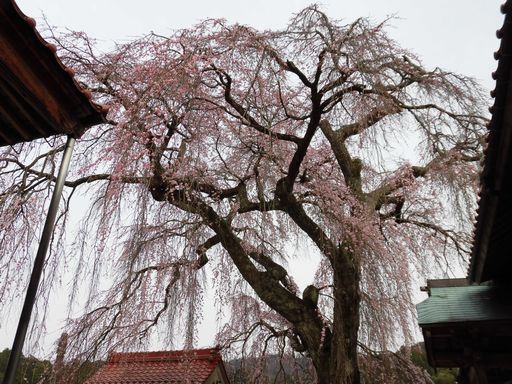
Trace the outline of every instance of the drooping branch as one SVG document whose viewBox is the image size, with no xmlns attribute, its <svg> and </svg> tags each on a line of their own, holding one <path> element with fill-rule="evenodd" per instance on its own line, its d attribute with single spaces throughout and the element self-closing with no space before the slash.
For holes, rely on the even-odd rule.
<svg viewBox="0 0 512 384">
<path fill-rule="evenodd" d="M 166 198 L 168 202 L 184 210 L 201 216 L 205 222 L 216 234 L 213 241 L 219 241 L 231 258 L 243 277 L 265 303 L 297 327 L 299 333 L 310 351 L 320 351 L 321 345 L 321 332 L 323 324 L 316 312 L 306 305 L 303 300 L 290 291 L 282 282 L 284 269 L 267 257 L 258 253 L 249 254 L 242 245 L 241 241 L 232 230 L 229 223 L 223 219 L 209 206 L 196 197 L 186 194 L 181 191 L 174 191 L 165 195 L 158 195 L 157 198 Z M 262 272 L 251 262 L 251 256 L 267 269 Z M 317 329 L 318 332 L 305 332 L 306 329 Z"/>
<path fill-rule="evenodd" d="M 259 132 L 279 140 L 288 141 L 298 144 L 300 139 L 295 136 L 272 131 L 261 124 L 240 104 L 234 99 L 231 93 L 232 79 L 229 74 L 213 65 L 211 70 L 215 71 L 218 75 L 220 82 L 224 88 L 224 97 L 226 101 L 239 115 L 244 123 L 245 124 L 253 128 Z"/>
<path fill-rule="evenodd" d="M 411 225 L 426 229 L 443 236 L 448 240 L 451 241 L 459 255 L 466 255 L 469 251 L 469 243 L 461 238 L 460 234 L 450 229 L 446 229 L 440 225 L 435 224 L 424 221 L 416 220 L 412 218 L 399 217 L 394 220 L 399 224 Z"/>
<path fill-rule="evenodd" d="M 449 155 L 453 157 L 453 162 L 460 163 L 466 163 L 470 164 L 475 162 L 480 161 L 482 155 L 478 154 L 471 156 L 458 152 L 465 146 L 457 144 L 450 150 L 441 152 L 426 164 L 421 166 L 415 165 L 400 168 L 391 173 L 378 187 L 369 192 L 365 193 L 366 200 L 373 206 L 375 210 L 379 210 L 381 206 L 390 203 L 394 203 L 394 199 L 398 198 L 403 199 L 403 197 L 393 195 L 405 186 L 411 184 L 411 179 L 426 178 L 432 171 L 439 172 L 438 164 L 446 160 Z M 450 155 L 451 151 L 454 153 Z"/>
<path fill-rule="evenodd" d="M 249 348 L 255 337 L 264 347 L 277 342 L 282 350 L 306 352 L 314 361 L 320 383 L 357 382 L 358 338 L 378 334 L 383 346 L 393 340 L 394 330 L 384 328 L 393 321 L 377 321 L 399 317 L 406 330 L 411 322 L 395 308 L 409 308 L 410 298 L 404 287 L 411 283 L 410 267 L 417 264 L 417 244 L 446 244 L 449 252 L 466 252 L 463 234 L 443 227 L 443 208 L 453 202 L 435 201 L 426 192 L 447 184 L 468 197 L 466 207 L 471 207 L 470 187 L 459 181 L 472 183 L 473 162 L 480 158 L 482 117 L 478 116 L 478 88 L 436 68 L 429 72 L 383 32 L 383 24 L 374 25 L 363 18 L 347 26 L 329 18 L 314 5 L 296 15 L 287 30 L 261 33 L 243 26 L 227 26 L 224 21 L 210 20 L 166 38 L 154 34 L 116 47 L 114 52 L 97 56 L 84 36 L 62 45 L 84 84 L 90 85 L 99 101 L 111 104 L 111 125 L 87 132 L 78 144 L 76 178 L 65 185 L 94 192 L 92 208 L 76 243 L 84 257 L 90 248 L 117 278 L 107 295 L 98 295 L 97 285 L 91 284 L 91 305 L 98 306 L 97 312 L 91 311 L 75 326 L 84 341 L 99 335 L 101 344 L 150 334 L 152 329 L 183 306 L 187 324 L 193 327 L 195 305 L 188 305 L 206 287 L 196 274 L 204 265 L 236 283 L 218 292 L 250 296 L 260 315 L 247 319 L 244 308 L 234 312 L 233 333 Z M 53 180 L 54 152 L 28 162 L 33 146 L 0 166 L 0 213 L 18 221 L 0 223 L 0 240 L 10 251 L 1 262 L 19 266 L 18 254 L 31 246 L 29 241 L 3 235 L 27 228 L 34 216 L 24 207 L 34 201 L 44 205 L 46 188 Z M 300 295 L 285 262 L 294 262 L 292 247 L 312 243 L 321 261 L 314 281 Z M 403 127 L 418 134 L 422 151 L 411 166 L 393 152 Z M 433 257 L 443 258 L 443 251 L 430 246 Z M 89 243 L 90 233 L 99 234 L 100 241 Z M 119 243 L 124 244 L 127 254 L 118 255 Z M 133 302 L 140 292 L 137 309 L 125 303 Z M 15 275 L 1 271 L 3 282 Z M 90 275 L 99 276 L 95 264 Z M 125 256 L 131 264 L 127 273 Z M 166 270 L 150 269 L 168 265 Z M 117 219 L 109 220 L 113 210 Z"/>
<path fill-rule="evenodd" d="M 296 65 L 293 61 L 289 60 L 284 60 L 276 50 L 269 45 L 264 44 L 264 48 L 267 53 L 271 56 L 280 67 L 284 70 L 295 74 L 306 87 L 312 89 L 317 87 L 321 71 L 322 63 L 323 59 L 320 60 L 317 67 L 317 71 L 315 75 L 315 81 L 311 82 L 308 78 Z"/>
<path fill-rule="evenodd" d="M 34 169 L 29 165 L 25 165 L 17 159 L 10 158 L 3 160 L 15 164 L 18 168 L 17 170 L 13 170 L 13 172 L 22 171 L 28 174 L 35 176 L 39 179 L 52 182 L 56 182 L 57 177 L 52 174 Z M 74 180 L 66 180 L 64 184 L 66 187 L 75 188 L 81 185 L 91 183 L 98 181 L 112 181 L 112 175 L 107 173 L 102 174 L 94 174 L 78 178 Z M 121 182 L 128 184 L 145 184 L 149 179 L 145 177 L 133 176 L 121 176 Z"/>
<path fill-rule="evenodd" d="M 168 309 L 171 302 L 171 291 L 174 286 L 178 281 L 180 277 L 180 270 L 178 266 L 174 266 L 174 267 L 171 273 L 171 278 L 165 288 L 163 304 L 156 314 L 152 318 L 148 319 L 144 319 L 143 322 L 148 323 L 146 327 L 139 332 L 139 337 L 145 337 L 151 329 L 157 325 L 161 317 Z"/>
<path fill-rule="evenodd" d="M 139 320 L 139 326 L 144 326 L 139 331 L 139 336 L 141 337 L 147 334 L 151 328 L 155 326 L 161 317 L 169 309 L 169 297 L 170 291 L 180 277 L 180 268 L 184 265 L 183 261 L 166 265 L 157 265 L 146 267 L 131 273 L 127 282 L 121 284 L 118 288 L 123 293 L 111 304 L 98 307 L 83 316 L 76 331 L 76 336 L 83 336 L 87 334 L 87 330 L 94 323 L 104 323 L 98 335 L 88 343 L 91 349 L 89 352 L 91 356 L 95 356 L 97 352 L 107 341 L 109 336 L 118 329 L 125 328 L 127 324 L 123 324 L 123 314 L 131 304 L 130 300 L 139 293 L 140 288 L 143 283 L 146 276 L 151 273 L 167 270 L 171 270 L 171 278 L 166 286 L 162 306 L 153 317 Z"/>
<path fill-rule="evenodd" d="M 323 254 L 329 259 L 331 263 L 333 262 L 336 254 L 336 246 L 318 224 L 313 221 L 304 210 L 301 204 L 297 202 L 295 196 L 286 192 L 283 187 L 284 181 L 280 181 L 276 190 L 276 194 L 282 205 L 282 209 L 288 213 L 290 217 L 297 225 L 300 228 L 307 234 L 312 241 L 314 241 Z"/>
</svg>

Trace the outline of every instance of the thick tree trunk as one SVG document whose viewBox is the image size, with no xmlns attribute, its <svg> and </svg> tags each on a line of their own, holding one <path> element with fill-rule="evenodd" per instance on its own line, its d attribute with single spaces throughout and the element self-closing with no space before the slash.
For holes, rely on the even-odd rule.
<svg viewBox="0 0 512 384">
<path fill-rule="evenodd" d="M 358 268 L 351 255 L 346 252 L 341 251 L 334 261 L 334 309 L 333 318 L 334 324 L 328 360 L 323 368 L 317 369 L 319 384 L 360 384 L 360 376 L 357 358 L 357 341 L 359 326 L 359 310 L 360 304 L 359 273 Z"/>
<path fill-rule="evenodd" d="M 360 376 L 357 358 L 357 341 L 359 326 L 360 288 L 359 287 L 359 272 L 357 264 L 349 253 L 339 250 L 334 261 L 334 305 L 333 320 L 334 324 L 332 332 L 326 327 L 320 342 L 308 342 L 312 340 L 318 340 L 318 328 L 311 328 L 297 327 L 307 347 L 316 371 L 318 384 L 360 384 Z"/>
<path fill-rule="evenodd" d="M 297 208 L 295 204 L 287 212 L 300 222 L 305 229 L 311 231 L 323 240 L 320 245 L 330 246 L 327 251 L 333 266 L 334 303 L 332 331 L 330 326 L 324 323 L 314 300 L 301 299 L 285 287 L 282 283 L 283 276 L 276 276 L 279 264 L 268 260 L 259 262 L 267 271 L 262 271 L 255 266 L 241 244 L 240 240 L 233 232 L 229 224 L 220 218 L 212 208 L 196 199 L 193 205 L 179 194 L 166 195 L 173 204 L 202 215 L 216 233 L 220 242 L 230 255 L 234 263 L 244 278 L 266 304 L 294 325 L 304 347 L 308 351 L 316 370 L 318 384 L 360 384 L 360 378 L 357 359 L 357 342 L 359 323 L 360 292 L 359 287 L 359 268 L 356 258 L 343 246 L 337 247 L 330 243 L 324 233 L 315 226 L 311 230 L 311 222 L 303 210 Z M 152 188 L 153 196 L 163 188 Z M 265 255 L 257 255 L 260 259 L 265 260 Z"/>
</svg>

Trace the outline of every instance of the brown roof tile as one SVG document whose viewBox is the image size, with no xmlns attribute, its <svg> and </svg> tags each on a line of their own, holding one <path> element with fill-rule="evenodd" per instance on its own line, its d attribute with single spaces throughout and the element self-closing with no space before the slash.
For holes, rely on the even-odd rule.
<svg viewBox="0 0 512 384">
<path fill-rule="evenodd" d="M 13 0 L 2 0 L 0 6 L 0 145 L 11 144 L 59 134 L 67 134 L 79 137 L 90 126 L 105 122 L 106 108 L 92 101 L 90 92 L 81 88 L 75 79 L 72 71 L 65 67 L 56 54 L 56 47 L 43 39 L 35 28 L 35 21 L 22 13 Z"/>
</svg>

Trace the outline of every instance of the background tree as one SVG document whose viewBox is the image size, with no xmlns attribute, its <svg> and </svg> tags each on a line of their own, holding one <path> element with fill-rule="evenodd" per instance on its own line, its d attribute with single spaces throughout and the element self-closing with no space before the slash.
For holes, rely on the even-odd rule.
<svg viewBox="0 0 512 384">
<path fill-rule="evenodd" d="M 84 278 L 90 278 L 86 314 L 71 322 L 69 348 L 91 355 L 139 341 L 159 328 L 172 336 L 177 329 L 186 328 L 185 346 L 192 346 L 206 282 L 212 277 L 221 310 L 229 305 L 231 318 L 218 335 L 223 347 L 239 345 L 247 354 L 306 354 L 315 367 L 318 383 L 359 383 L 358 347 L 382 349 L 410 340 L 414 313 L 411 284 L 419 273 L 468 254 L 468 219 L 473 206 L 484 119 L 480 116 L 482 99 L 479 87 L 472 79 L 439 69 L 424 69 L 418 59 L 385 35 L 384 26 L 361 18 L 347 25 L 327 17 L 314 5 L 294 16 L 286 30 L 261 32 L 239 25 L 227 25 L 221 20 L 210 20 L 167 37 L 152 34 L 100 54 L 86 35 L 73 32 L 57 39 L 63 60 L 77 71 L 77 78 L 92 88 L 97 100 L 111 105 L 110 124 L 92 129 L 79 142 L 67 186 L 67 198 L 54 241 L 64 245 L 71 198 L 79 194 L 91 204 L 70 250 L 54 246 L 43 286 L 48 290 L 64 264 L 76 268 L 72 295 L 82 294 Z M 40 208 L 54 179 L 56 157 L 62 149 L 61 140 L 41 145 L 26 144 L 1 153 L 1 294 L 7 298 L 13 289 L 11 275 L 28 259 Z M 315 281 L 301 293 L 286 268 L 300 246 L 321 257 Z"/>
<path fill-rule="evenodd" d="M 459 369 L 453 368 L 440 368 L 436 369 L 428 365 L 426 350 L 423 342 L 421 342 L 416 344 L 411 347 L 411 361 L 416 365 L 424 369 L 432 378 L 434 384 L 455 384 L 458 374 Z M 399 351 L 403 353 L 403 348 Z"/>
<path fill-rule="evenodd" d="M 41 382 L 48 378 L 51 367 L 51 363 L 46 360 L 39 360 L 32 356 L 21 356 L 19 368 L 15 375 L 14 382 L 16 384 L 36 384 Z M 10 353 L 10 349 L 4 349 L 0 354 L 0 380 L 3 380 L 5 371 Z"/>
</svg>

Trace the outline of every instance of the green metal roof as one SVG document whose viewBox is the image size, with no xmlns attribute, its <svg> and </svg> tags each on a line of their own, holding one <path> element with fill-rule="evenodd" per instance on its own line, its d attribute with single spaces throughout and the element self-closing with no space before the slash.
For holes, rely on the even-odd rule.
<svg viewBox="0 0 512 384">
<path fill-rule="evenodd" d="M 416 306 L 418 314 L 418 322 L 421 327 L 430 325 L 432 326 L 450 323 L 489 321 L 512 320 L 512 289 L 498 289 L 493 286 L 467 286 L 463 287 L 452 287 L 430 288 L 430 297 L 420 303 Z"/>
</svg>

